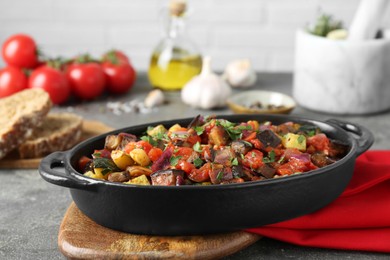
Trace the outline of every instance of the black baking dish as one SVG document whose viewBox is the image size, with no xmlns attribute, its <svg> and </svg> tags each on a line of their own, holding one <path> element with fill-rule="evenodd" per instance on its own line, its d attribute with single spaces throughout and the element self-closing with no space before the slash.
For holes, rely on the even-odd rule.
<svg viewBox="0 0 390 260">
<path fill-rule="evenodd" d="M 94 150 L 104 146 L 105 137 L 108 133 L 87 140 L 79 144 L 69 151 L 52 153 L 42 160 L 39 169 L 42 178 L 51 183 L 70 188 L 71 195 L 78 208 L 86 215 L 100 225 L 117 230 L 136 234 L 159 235 L 190 235 L 216 233 L 240 230 L 278 222 L 313 212 L 327 205 L 340 195 L 352 177 L 356 157 L 368 149 L 373 144 L 373 137 L 369 130 L 359 125 L 332 119 L 325 122 L 297 117 L 276 115 L 228 115 L 219 117 L 234 122 L 239 122 L 251 120 L 270 121 L 274 124 L 290 121 L 318 126 L 329 137 L 346 143 L 350 148 L 346 156 L 334 164 L 309 172 L 287 177 L 236 184 L 197 186 L 140 186 L 116 183 L 92 179 L 83 175 L 76 170 L 80 156 L 92 154 Z M 126 132 L 138 135 L 142 134 L 148 126 L 162 124 L 168 127 L 177 123 L 184 126 L 189 124 L 193 118 L 182 119 L 151 123 L 119 129 L 109 133 L 114 134 Z"/>
</svg>

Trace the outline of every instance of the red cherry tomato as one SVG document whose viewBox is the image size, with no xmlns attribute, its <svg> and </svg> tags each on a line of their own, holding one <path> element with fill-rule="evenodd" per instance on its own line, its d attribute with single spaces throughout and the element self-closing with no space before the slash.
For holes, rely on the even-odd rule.
<svg viewBox="0 0 390 260">
<path fill-rule="evenodd" d="M 102 94 L 104 90 L 105 84 L 105 76 L 102 67 L 96 63 L 91 62 L 89 63 L 74 63 L 68 66 L 66 74 L 70 84 L 72 92 L 80 99 L 90 100 L 95 98 Z"/>
<path fill-rule="evenodd" d="M 201 168 L 197 169 L 191 171 L 188 176 L 192 181 L 199 182 L 203 182 L 209 180 L 212 170 L 211 163 L 205 163 Z"/>
<path fill-rule="evenodd" d="M 29 82 L 29 88 L 40 88 L 45 90 L 49 95 L 51 99 L 54 104 L 61 104 L 67 101 L 70 95 L 71 89 L 67 78 L 64 73 L 54 68 L 47 66 L 42 66 L 33 71 L 34 72 L 30 75 Z"/>
<path fill-rule="evenodd" d="M 108 61 L 113 63 L 116 64 L 126 63 L 130 63 L 128 56 L 121 51 L 117 50 L 114 49 L 107 52 L 103 55 L 102 60 L 104 62 Z"/>
<path fill-rule="evenodd" d="M 128 57 L 122 52 L 117 50 L 113 50 L 104 54 L 102 58 L 102 66 L 106 76 L 106 83 L 107 89 L 110 93 L 117 94 L 121 94 L 125 93 L 130 90 L 134 83 L 136 79 L 136 73 L 133 67 L 130 63 Z"/>
<path fill-rule="evenodd" d="M 13 67 L 6 67 L 0 70 L 0 98 L 8 96 L 27 88 L 28 86 L 28 80 L 26 76 L 21 69 Z"/>
<path fill-rule="evenodd" d="M 192 155 L 194 151 L 192 148 L 188 147 L 178 147 L 175 152 L 174 151 L 175 156 L 181 156 L 181 159 L 186 160 L 188 160 Z"/>
<path fill-rule="evenodd" d="M 133 67 L 129 63 L 113 64 L 109 62 L 103 62 L 102 65 L 104 72 L 106 76 L 106 85 L 107 89 L 110 93 L 117 94 L 122 94 L 128 92 L 134 84 L 136 77 L 136 73 Z"/>
<path fill-rule="evenodd" d="M 39 64 L 37 47 L 35 42 L 33 38 L 27 35 L 21 34 L 17 34 L 8 38 L 4 43 L 2 47 L 2 55 L 4 60 L 8 65 L 15 66 L 21 68 L 35 68 Z"/>
<path fill-rule="evenodd" d="M 146 141 L 141 140 L 136 142 L 131 142 L 126 145 L 124 149 L 124 151 L 128 154 L 130 154 L 131 151 L 135 149 L 143 149 L 148 154 L 153 147 L 150 143 Z"/>
<path fill-rule="evenodd" d="M 163 153 L 163 152 L 160 148 L 154 147 L 153 148 L 152 147 L 148 153 L 148 157 L 154 162 L 158 160 L 161 156 Z"/>
<path fill-rule="evenodd" d="M 264 163 L 263 162 L 263 154 L 261 151 L 254 149 L 251 150 L 245 154 L 245 156 L 242 161 L 243 165 L 252 169 L 257 169 L 261 167 Z"/>
<path fill-rule="evenodd" d="M 326 135 L 322 133 L 320 133 L 308 138 L 307 139 L 307 146 L 313 146 L 313 148 L 317 151 L 328 152 L 330 148 L 330 142 Z"/>
<path fill-rule="evenodd" d="M 196 169 L 194 165 L 190 163 L 185 160 L 181 159 L 182 160 L 179 160 L 176 166 L 176 169 L 182 170 L 188 174 L 189 174 L 194 170 Z"/>
</svg>

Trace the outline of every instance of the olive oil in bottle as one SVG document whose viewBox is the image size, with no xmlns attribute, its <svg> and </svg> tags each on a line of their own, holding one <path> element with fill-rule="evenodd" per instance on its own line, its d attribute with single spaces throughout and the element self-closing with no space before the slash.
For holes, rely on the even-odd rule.
<svg viewBox="0 0 390 260">
<path fill-rule="evenodd" d="M 163 90 L 179 90 L 190 80 L 201 72 L 202 64 L 202 58 L 198 50 L 185 34 L 185 20 L 186 2 L 176 0 L 170 2 L 166 35 L 153 51 L 150 62 L 148 74 L 150 82 L 153 87 L 162 89 Z"/>
</svg>

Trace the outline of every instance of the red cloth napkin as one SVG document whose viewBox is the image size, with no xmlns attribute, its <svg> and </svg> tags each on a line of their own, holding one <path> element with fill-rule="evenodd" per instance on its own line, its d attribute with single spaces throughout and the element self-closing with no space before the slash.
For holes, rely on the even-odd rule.
<svg viewBox="0 0 390 260">
<path fill-rule="evenodd" d="M 351 250 L 358 250 L 382 252 L 390 252 L 390 151 L 368 151 L 357 158 L 354 173 L 351 181 L 343 193 L 333 202 L 324 208 L 310 214 L 290 220 L 257 228 L 247 229 L 247 231 L 259 234 L 264 236 L 298 245 L 305 246 Z"/>
</svg>

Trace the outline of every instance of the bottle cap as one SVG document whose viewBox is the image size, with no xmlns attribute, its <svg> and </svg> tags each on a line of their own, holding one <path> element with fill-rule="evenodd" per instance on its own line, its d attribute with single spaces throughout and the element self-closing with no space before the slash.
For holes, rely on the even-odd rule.
<svg viewBox="0 0 390 260">
<path fill-rule="evenodd" d="M 173 16 L 182 16 L 185 12 L 187 7 L 187 3 L 186 0 L 170 0 L 169 5 L 170 14 Z"/>
</svg>

